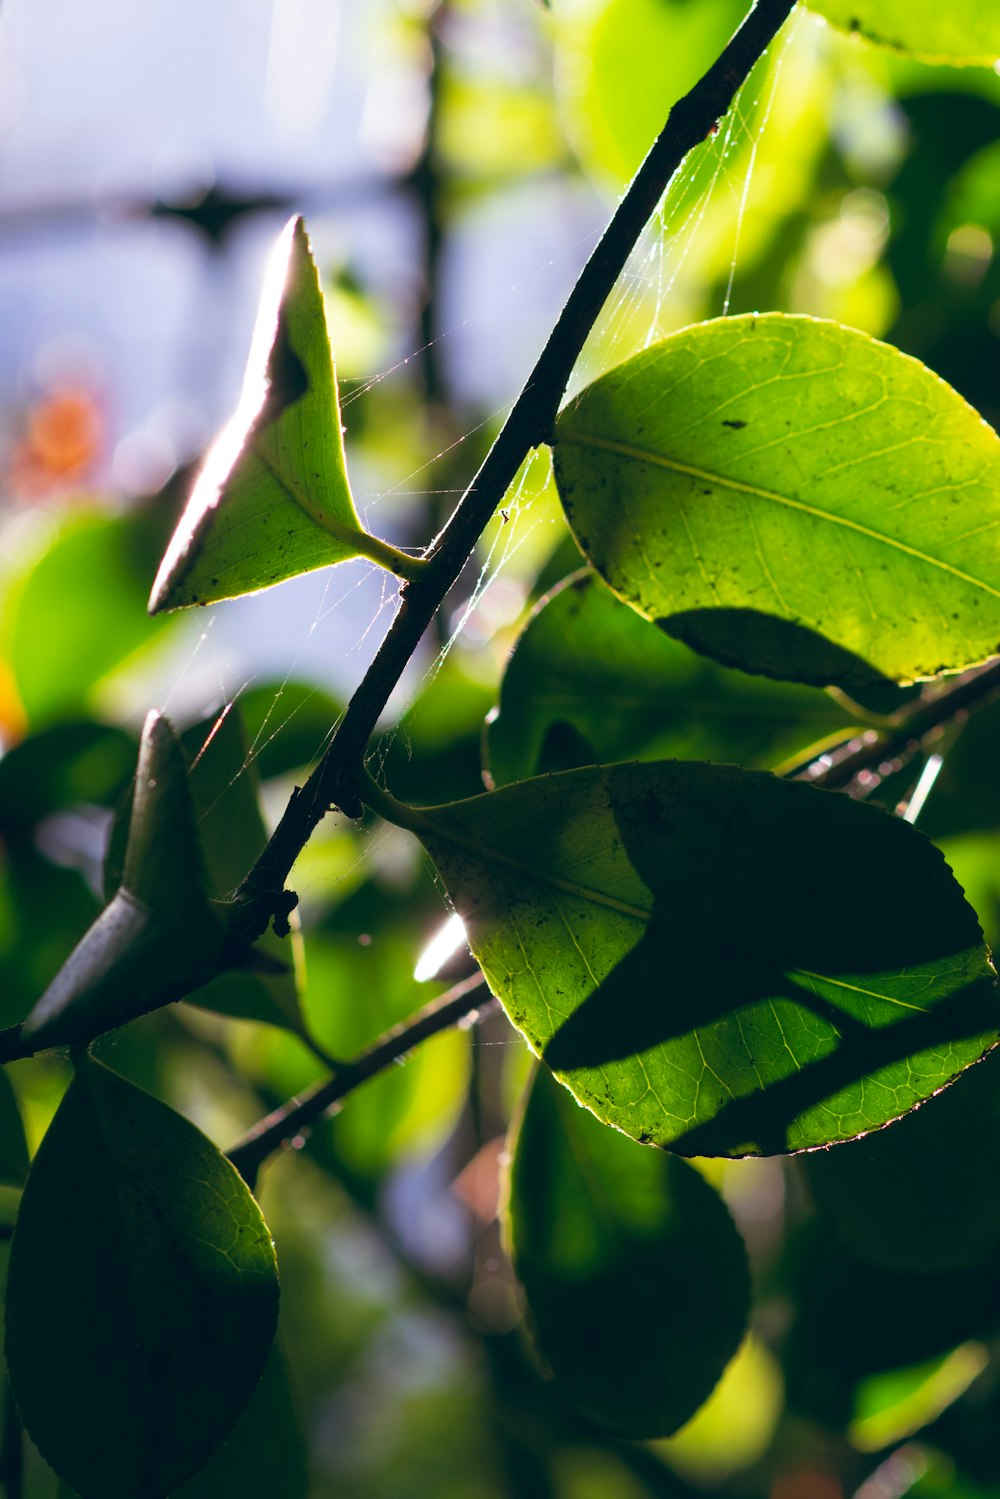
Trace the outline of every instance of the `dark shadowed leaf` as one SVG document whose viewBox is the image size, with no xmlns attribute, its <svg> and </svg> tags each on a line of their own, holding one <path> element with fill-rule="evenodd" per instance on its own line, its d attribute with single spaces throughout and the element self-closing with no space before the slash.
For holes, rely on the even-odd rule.
<svg viewBox="0 0 1000 1499">
<path fill-rule="evenodd" d="M 6 1349 L 11 1378 L 24 1423 L 46 1460 L 85 1499 L 163 1499 L 206 1461 L 230 1432 L 260 1378 L 275 1332 L 278 1291 L 273 1246 L 259 1211 L 240 1177 L 203 1135 L 181 1117 L 88 1057 L 83 1059 L 32 1168 L 14 1238 L 8 1284 Z"/>
<path fill-rule="evenodd" d="M 779 1153 L 853 1137 L 904 1114 L 985 1052 L 996 1040 L 999 1013 L 993 972 L 976 918 L 937 849 L 913 828 L 867 804 L 761 773 L 693 761 L 569 771 L 514 785 L 465 802 L 400 814 L 433 855 L 490 985 L 533 1047 L 590 1109 L 634 1138 L 692 1154 Z"/>
<path fill-rule="evenodd" d="M 619 600 L 591 573 L 582 573 L 553 591 L 538 609 L 517 642 L 502 682 L 498 714 L 489 725 L 487 744 L 490 775 L 498 786 L 543 771 L 628 759 L 694 758 L 769 766 L 827 734 L 849 731 L 853 719 L 833 698 L 817 690 L 726 671 L 676 643 Z"/>
<path fill-rule="evenodd" d="M 945 5 L 939 0 L 808 0 L 809 8 L 847 30 L 860 33 L 873 40 L 936 62 L 991 65 L 1000 58 L 1000 9 L 981 0 L 952 0 Z"/>
<path fill-rule="evenodd" d="M 261 305 L 240 406 L 210 454 L 157 574 L 149 604 L 151 613 L 210 602 L 252 592 L 319 567 L 362 555 L 406 577 L 414 569 L 410 559 L 364 532 L 355 509 L 346 471 L 337 387 L 319 278 L 301 217 L 288 223 L 275 251 Z"/>
<path fill-rule="evenodd" d="M 199 841 L 206 868 L 209 895 L 218 900 L 231 896 L 265 845 L 267 835 L 259 803 L 259 778 L 248 751 L 238 706 L 231 705 L 212 720 L 186 732 L 181 741 L 191 760 L 188 782 L 196 811 Z M 300 1009 L 295 969 L 295 937 L 279 938 L 270 929 L 255 945 L 255 951 L 276 964 L 276 972 L 232 971 L 222 974 L 190 996 L 191 1002 L 217 1012 L 279 1025 L 304 1035 L 305 1025 Z"/>
<path fill-rule="evenodd" d="M 670 1435 L 702 1406 L 743 1339 L 749 1307 L 749 1277 L 743 1244 L 722 1201 L 695 1170 L 676 1156 L 639 1146 L 595 1120 L 541 1067 L 535 1075 L 515 1142 L 510 1176 L 509 1231 L 515 1266 L 525 1292 L 532 1331 L 563 1392 L 595 1420 L 628 1437 Z"/>
<path fill-rule="evenodd" d="M 277 1342 L 272 1348 L 262 1376 L 243 1413 L 226 1442 L 195 1476 L 174 1493 L 170 1499 L 266 1499 L 308 1499 L 310 1491 L 306 1449 L 300 1414 L 284 1357 Z"/>
<path fill-rule="evenodd" d="M 16 1097 L 6 1073 L 0 1073 L 0 1184 L 18 1186 L 22 1184 L 27 1174 L 29 1158 L 23 1125 Z"/>
<path fill-rule="evenodd" d="M 725 318 L 683 330 L 611 371 L 566 405 L 558 421 L 554 454 L 556 479 L 570 523 L 585 554 L 619 595 L 649 618 L 728 664 L 774 676 L 857 687 L 879 677 L 908 681 L 971 664 L 995 654 L 1000 636 L 1000 438 L 955 392 L 917 361 L 854 330 L 810 318 L 775 314 Z"/>
<path fill-rule="evenodd" d="M 223 925 L 207 901 L 185 757 L 168 721 L 155 712 L 148 716 L 142 737 L 120 889 L 86 933 L 27 1018 L 23 1030 L 42 1046 L 79 1043 L 184 995 L 207 981 L 222 967 Z"/>
<path fill-rule="evenodd" d="M 893 1126 L 828 1152 L 816 1152 L 803 1158 L 802 1165 L 818 1207 L 843 1240 L 863 1259 L 893 1269 L 928 1271 L 960 1269 L 980 1265 L 1000 1248 L 1000 1202 L 992 1188 L 992 1165 L 1000 1146 L 1000 1051 L 971 1067 L 947 1089 Z"/>
</svg>

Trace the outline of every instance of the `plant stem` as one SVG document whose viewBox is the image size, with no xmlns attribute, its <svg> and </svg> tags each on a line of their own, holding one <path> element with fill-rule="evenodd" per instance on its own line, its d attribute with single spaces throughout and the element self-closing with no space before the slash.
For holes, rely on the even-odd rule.
<svg viewBox="0 0 1000 1499">
<path fill-rule="evenodd" d="M 710 134 L 794 7 L 795 0 L 759 0 L 714 64 L 688 94 L 671 108 L 667 121 L 584 268 L 538 360 L 486 458 L 445 527 L 425 552 L 426 572 L 402 589 L 400 608 L 372 664 L 351 701 L 326 752 L 302 788 L 296 788 L 273 835 L 237 893 L 241 927 L 248 938 L 263 932 L 295 860 L 331 805 L 356 818 L 363 810 L 355 780 L 376 721 L 424 632 L 470 556 L 479 537 L 529 452 L 548 438 L 571 372 L 604 304 L 667 185 L 690 151 Z"/>
<path fill-rule="evenodd" d="M 944 684 L 930 684 L 915 704 L 907 704 L 889 717 L 881 730 L 868 730 L 859 742 L 856 738 L 843 745 L 786 772 L 789 778 L 801 779 L 825 789 L 847 789 L 860 773 L 892 759 L 912 747 L 916 748 L 929 733 L 986 704 L 1000 693 L 1000 658 L 975 668 Z"/>
<path fill-rule="evenodd" d="M 406 582 L 412 582 L 422 578 L 428 567 L 427 561 L 422 557 L 410 555 L 365 531 L 359 536 L 352 537 L 352 544 L 357 552 Z"/>
<path fill-rule="evenodd" d="M 469 1021 L 496 1003 L 490 996 L 482 997 L 483 975 L 477 972 L 447 991 L 407 1021 L 384 1034 L 373 1046 L 353 1061 L 343 1064 L 334 1076 L 280 1107 L 255 1125 L 243 1140 L 228 1152 L 229 1159 L 252 1188 L 261 1164 L 278 1148 L 306 1132 L 354 1089 L 400 1059 L 418 1043 L 465 1020 Z"/>
</svg>

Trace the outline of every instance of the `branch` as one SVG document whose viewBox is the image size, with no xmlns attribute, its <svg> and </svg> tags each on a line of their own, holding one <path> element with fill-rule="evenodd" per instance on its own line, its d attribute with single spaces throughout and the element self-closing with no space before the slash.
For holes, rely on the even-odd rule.
<svg viewBox="0 0 1000 1499">
<path fill-rule="evenodd" d="M 477 972 L 447 991 L 406 1022 L 393 1028 L 358 1058 L 339 1067 L 335 1075 L 282 1106 L 257 1123 L 228 1154 L 229 1159 L 252 1188 L 261 1164 L 277 1149 L 311 1129 L 323 1116 L 353 1090 L 401 1058 L 418 1043 L 463 1021 L 471 1022 L 496 1003 L 489 994 L 484 1000 L 477 995 L 485 982 L 482 974 Z"/>
<path fill-rule="evenodd" d="M 915 705 L 908 704 L 890 716 L 884 729 L 866 731 L 865 735 L 787 772 L 789 778 L 800 779 L 825 789 L 848 789 L 860 774 L 917 748 L 927 735 L 983 706 L 1000 695 L 1000 659 L 995 659 L 952 679 L 946 684 L 929 684 Z"/>
<path fill-rule="evenodd" d="M 363 808 L 354 782 L 378 718 L 424 632 L 470 556 L 479 537 L 529 452 L 548 438 L 571 372 L 606 300 L 665 189 L 689 152 L 710 134 L 794 7 L 795 0 L 759 0 L 714 64 L 688 94 L 672 107 L 665 125 L 584 268 L 538 360 L 487 457 L 446 526 L 426 551 L 427 572 L 401 589 L 401 606 L 374 660 L 347 709 L 324 756 L 302 788 L 296 788 L 271 839 L 237 893 L 241 924 L 250 937 L 263 931 L 297 856 L 330 806 L 337 806 L 349 817 L 359 817 Z"/>
</svg>

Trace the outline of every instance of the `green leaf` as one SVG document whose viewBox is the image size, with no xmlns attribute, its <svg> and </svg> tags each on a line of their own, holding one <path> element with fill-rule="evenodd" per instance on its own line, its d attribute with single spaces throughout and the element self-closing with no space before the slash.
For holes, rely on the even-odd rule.
<svg viewBox="0 0 1000 1499">
<path fill-rule="evenodd" d="M 565 1393 L 593 1419 L 628 1437 L 651 1437 L 672 1434 L 705 1402 L 742 1340 L 749 1310 L 750 1291 L 745 1249 L 724 1205 L 698 1172 L 677 1157 L 638 1146 L 580 1109 L 545 1069 L 537 1069 L 514 1145 L 510 1177 L 509 1230 L 515 1268 L 524 1288 L 530 1322 L 541 1353 Z"/>
<path fill-rule="evenodd" d="M 189 993 L 223 969 L 224 928 L 205 895 L 200 853 L 185 759 L 168 720 L 154 712 L 148 716 L 142 737 L 120 889 L 77 945 L 25 1021 L 22 1031 L 41 1046 L 85 1043 L 98 1034 Z"/>
<path fill-rule="evenodd" d="M 592 384 L 560 413 L 554 450 L 556 481 L 571 525 L 587 557 L 621 597 L 670 633 L 728 664 L 784 678 L 856 686 L 879 677 L 914 680 L 986 659 L 1000 644 L 1000 439 L 960 397 L 919 362 L 854 330 L 810 318 L 770 314 L 727 318 L 689 328 L 642 353 Z"/>
<path fill-rule="evenodd" d="M 557 18 L 556 35 L 563 59 L 556 76 L 565 84 L 558 100 L 568 122 L 570 139 L 588 167 L 622 187 L 631 179 L 662 127 L 667 111 L 712 63 L 743 18 L 746 8 L 736 0 L 699 0 L 698 5 L 679 0 L 602 0 L 601 4 L 569 7 Z"/>
<path fill-rule="evenodd" d="M 276 247 L 263 294 L 240 406 L 212 450 L 159 569 L 149 603 L 150 613 L 220 600 L 256 591 L 294 576 L 361 555 L 406 578 L 422 565 L 365 532 L 355 510 L 346 470 L 337 386 L 319 279 L 302 219 L 291 219 Z"/>
<path fill-rule="evenodd" d="M 21 1186 L 28 1172 L 29 1158 L 24 1129 L 16 1096 L 6 1073 L 0 1071 L 0 1186 Z"/>
<path fill-rule="evenodd" d="M 1000 12 L 995 5 L 978 0 L 950 0 L 947 5 L 938 0 L 807 0 L 809 8 L 845 29 L 933 62 L 991 65 L 1000 59 Z"/>
<path fill-rule="evenodd" d="M 84 1058 L 39 1151 L 26 1188 L 12 1247 L 8 1286 L 6 1351 L 15 1396 L 27 1429 L 48 1463 L 85 1499 L 162 1499 L 202 1466 L 231 1430 L 260 1378 L 275 1332 L 278 1292 L 273 1246 L 257 1207 L 235 1170 L 193 1125 L 90 1058 Z"/>
<path fill-rule="evenodd" d="M 173 1495 L 171 1499 L 236 1499 L 309 1499 L 310 1490 L 306 1448 L 300 1415 L 284 1357 L 277 1342 L 272 1348 L 259 1384 L 230 1436 L 208 1463 Z"/>
<path fill-rule="evenodd" d="M 188 783 L 197 817 L 199 843 L 206 866 L 208 894 L 221 901 L 231 896 L 265 845 L 267 834 L 260 808 L 258 778 L 248 752 L 239 709 L 234 703 L 206 724 L 197 725 L 182 736 L 182 745 L 191 755 Z M 297 937 L 280 938 L 271 929 L 255 943 L 254 951 L 275 964 L 275 971 L 232 971 L 220 975 L 188 997 L 192 1003 L 213 1011 L 285 1027 L 304 1037 L 309 1035 L 300 1009 L 295 967 Z"/>
<path fill-rule="evenodd" d="M 846 734 L 854 720 L 832 697 L 809 687 L 772 682 L 722 669 L 655 629 L 613 595 L 593 573 L 579 573 L 555 590 L 542 602 L 515 645 L 502 682 L 498 713 L 489 724 L 487 738 L 489 769 L 494 784 L 501 785 L 548 770 L 628 759 L 697 758 L 760 766 L 772 765 L 836 730 Z"/>
<path fill-rule="evenodd" d="M 430 1039 L 408 1055 L 405 1066 L 390 1067 L 353 1092 L 349 1105 L 325 1122 L 323 1129 L 331 1137 L 339 1157 L 355 1171 L 375 1179 L 405 1156 L 430 1156 L 452 1132 L 467 1098 L 469 1082 L 468 1037 L 454 1028 Z M 306 967 L 309 985 L 309 1014 L 320 1041 L 336 1056 L 355 1057 L 374 1042 L 381 1033 L 411 1017 L 430 997 L 427 988 L 413 981 L 414 957 L 419 948 L 411 930 L 395 931 L 387 915 L 371 942 L 360 947 L 354 934 L 334 940 L 322 932 L 309 932 L 306 939 Z"/>
<path fill-rule="evenodd" d="M 802 1167 L 821 1213 L 856 1254 L 876 1265 L 911 1271 L 938 1271 L 976 1267 L 1000 1249 L 1000 1203 L 988 1185 L 991 1179 L 983 1164 L 994 1160 L 1000 1145 L 1000 1052 L 994 1052 L 936 1097 L 889 1129 L 872 1134 L 834 1151 L 815 1153 L 803 1158 Z"/>
<path fill-rule="evenodd" d="M 151 509 L 140 509 L 117 517 L 76 510 L 54 521 L 56 536 L 40 556 L 33 556 L 20 576 L 5 576 L 0 653 L 11 667 L 19 694 L 33 728 L 47 725 L 87 707 L 101 681 L 174 628 L 169 621 L 149 619 L 145 612 L 145 583 L 162 543 L 161 517 Z"/>
<path fill-rule="evenodd" d="M 668 762 L 571 771 L 513 785 L 481 797 L 423 811 L 391 806 L 388 812 L 419 835 L 440 871 L 490 986 L 535 1050 L 594 1113 L 635 1138 L 690 1154 L 778 1153 L 846 1139 L 899 1117 L 983 1054 L 996 1041 L 998 1016 L 993 973 L 976 918 L 938 851 L 914 828 L 866 804 L 759 772 L 701 763 Z"/>
</svg>

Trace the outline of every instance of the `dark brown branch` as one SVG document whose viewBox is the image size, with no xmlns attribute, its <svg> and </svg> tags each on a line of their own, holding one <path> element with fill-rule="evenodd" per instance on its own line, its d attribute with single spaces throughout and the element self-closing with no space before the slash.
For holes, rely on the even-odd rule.
<svg viewBox="0 0 1000 1499">
<path fill-rule="evenodd" d="M 285 1143 L 305 1133 L 354 1089 L 400 1059 L 420 1042 L 463 1021 L 470 1021 L 496 1003 L 489 994 L 481 995 L 485 980 L 478 972 L 454 986 L 403 1024 L 393 1028 L 357 1059 L 341 1066 L 332 1077 L 282 1106 L 260 1121 L 228 1154 L 230 1160 L 252 1188 L 262 1162 Z"/>
<path fill-rule="evenodd" d="M 425 552 L 430 566 L 418 581 L 403 588 L 399 610 L 376 657 L 355 694 L 322 760 L 302 788 L 296 788 L 270 841 L 240 889 L 241 924 L 251 937 L 263 930 L 297 856 L 331 805 L 356 818 L 363 809 L 354 783 L 374 726 L 403 670 L 530 450 L 547 440 L 573 368 L 603 306 L 666 187 L 690 151 L 710 134 L 794 7 L 795 0 L 759 0 L 715 63 L 686 96 L 673 106 L 666 123 L 581 274 L 535 366 L 486 459 L 444 530 Z"/>
<path fill-rule="evenodd" d="M 915 704 L 909 704 L 892 715 L 883 728 L 866 733 L 790 772 L 791 777 L 828 789 L 848 789 L 859 775 L 917 749 L 928 735 L 1000 696 L 1000 659 L 996 659 L 943 683 L 930 684 Z"/>
</svg>

